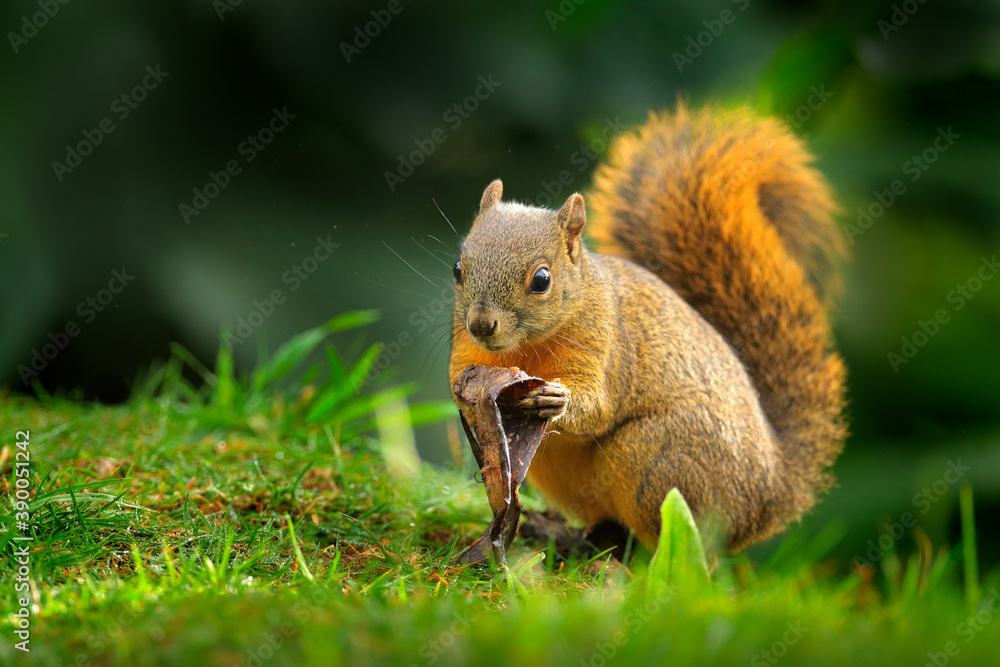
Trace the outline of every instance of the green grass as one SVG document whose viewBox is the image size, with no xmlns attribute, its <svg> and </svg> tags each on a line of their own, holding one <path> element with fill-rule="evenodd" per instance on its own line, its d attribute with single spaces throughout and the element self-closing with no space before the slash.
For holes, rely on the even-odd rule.
<svg viewBox="0 0 1000 667">
<path fill-rule="evenodd" d="M 586 561 L 560 561 L 546 548 L 515 541 L 506 572 L 453 567 L 452 556 L 485 528 L 490 514 L 484 491 L 466 473 L 415 463 L 410 427 L 452 414 L 448 407 L 435 403 L 406 407 L 407 387 L 362 386 L 379 348 L 359 346 L 347 365 L 328 343 L 330 334 L 369 323 L 372 316 L 355 312 L 290 341 L 248 378 L 235 378 L 225 346 L 212 372 L 181 351 L 143 382 L 128 405 L 105 407 L 49 397 L 37 400 L 5 394 L 0 402 L 3 447 L 0 451 L 1 597 L 5 611 L 17 610 L 15 547 L 14 502 L 16 431 L 30 430 L 31 481 L 30 604 L 31 665 L 209 665 L 522 664 L 526 665 L 685 664 L 993 664 L 1000 644 L 1000 572 L 979 577 L 974 557 L 971 490 L 963 491 L 963 541 L 952 549 L 927 544 L 903 562 L 891 551 L 873 568 L 855 569 L 827 557 L 835 529 L 810 540 L 793 531 L 769 560 L 755 564 L 744 556 L 720 560 L 708 585 L 689 585 L 705 575 L 696 538 L 686 531 L 683 502 L 673 499 L 670 560 L 641 552 L 628 569 L 604 557 Z M 6 613 L 0 623 L 0 665 L 16 662 L 15 618 Z M 309 367 L 306 360 L 326 346 L 323 363 Z M 544 502 L 528 492 L 524 503 L 540 509 Z"/>
</svg>

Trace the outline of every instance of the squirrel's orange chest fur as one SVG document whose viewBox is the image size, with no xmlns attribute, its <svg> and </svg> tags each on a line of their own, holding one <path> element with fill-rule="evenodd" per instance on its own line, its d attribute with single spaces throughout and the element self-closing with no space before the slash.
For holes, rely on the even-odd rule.
<svg viewBox="0 0 1000 667">
<path fill-rule="evenodd" d="M 475 344 L 464 330 L 458 334 L 453 342 L 451 361 L 452 369 L 459 372 L 469 365 L 477 365 L 507 367 L 516 367 L 528 374 L 549 381 L 559 378 L 566 364 L 553 353 L 551 344 L 547 346 L 524 344 L 517 350 L 502 354 L 492 353 Z"/>
</svg>

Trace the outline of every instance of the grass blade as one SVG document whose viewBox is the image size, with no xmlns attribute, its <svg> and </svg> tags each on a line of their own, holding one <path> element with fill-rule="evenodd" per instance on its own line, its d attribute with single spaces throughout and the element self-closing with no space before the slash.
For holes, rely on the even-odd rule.
<svg viewBox="0 0 1000 667">
<path fill-rule="evenodd" d="M 976 545 L 976 536 L 974 518 L 974 506 L 972 485 L 967 482 L 962 485 L 960 492 L 960 504 L 962 531 L 963 560 L 966 600 L 970 611 L 974 611 L 978 604 L 980 596 L 978 577 L 978 563 Z"/>
<path fill-rule="evenodd" d="M 289 515 L 287 513 L 285 517 L 289 530 L 290 537 L 293 547 L 299 569 L 310 582 L 315 580 L 309 569 L 295 535 L 294 524 Z"/>
<path fill-rule="evenodd" d="M 237 389 L 232 352 L 226 341 L 228 337 L 225 333 L 220 342 L 216 362 L 216 370 L 215 374 L 216 380 L 212 393 L 212 403 L 221 408 L 228 408 L 233 405 Z"/>
</svg>

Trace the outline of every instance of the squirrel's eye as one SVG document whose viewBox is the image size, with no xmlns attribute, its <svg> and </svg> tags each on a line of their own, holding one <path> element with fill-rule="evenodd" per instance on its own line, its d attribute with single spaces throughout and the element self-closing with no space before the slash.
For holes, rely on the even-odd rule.
<svg viewBox="0 0 1000 667">
<path fill-rule="evenodd" d="M 551 274 L 548 268 L 544 267 L 540 267 L 535 273 L 529 285 L 529 289 L 532 293 L 541 294 L 547 292 L 551 283 Z"/>
<path fill-rule="evenodd" d="M 453 272 L 456 283 L 459 284 L 461 283 L 462 274 L 462 270 L 461 261 L 457 261 L 453 268 Z"/>
</svg>

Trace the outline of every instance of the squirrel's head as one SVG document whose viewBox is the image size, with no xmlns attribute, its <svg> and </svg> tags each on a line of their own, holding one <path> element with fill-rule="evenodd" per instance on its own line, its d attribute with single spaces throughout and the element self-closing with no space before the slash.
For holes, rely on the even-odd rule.
<svg viewBox="0 0 1000 667">
<path fill-rule="evenodd" d="M 486 189 L 481 200 L 479 213 L 470 232 L 462 244 L 460 260 L 454 266 L 456 286 L 455 310 L 456 324 L 462 325 L 477 345 L 493 353 L 513 352 L 524 343 L 545 340 L 576 310 L 586 255 L 582 233 L 586 218 L 583 198 L 579 193 L 572 194 L 558 212 L 514 203 L 501 202 L 503 183 L 496 179 Z"/>
</svg>

